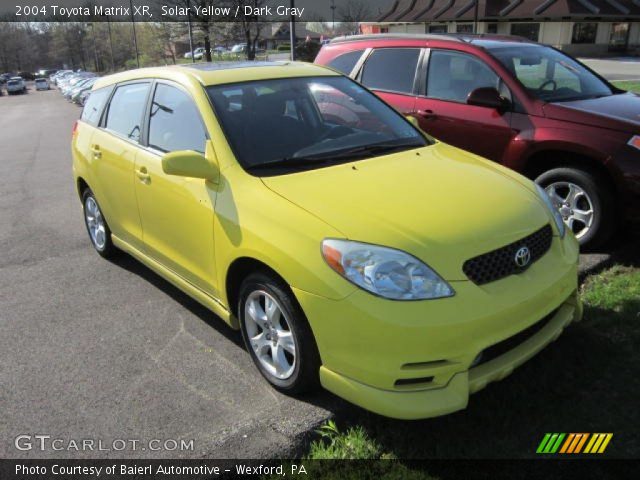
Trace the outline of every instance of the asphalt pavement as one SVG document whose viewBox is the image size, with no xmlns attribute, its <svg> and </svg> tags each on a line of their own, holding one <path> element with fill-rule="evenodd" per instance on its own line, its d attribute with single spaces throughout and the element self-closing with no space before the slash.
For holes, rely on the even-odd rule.
<svg viewBox="0 0 640 480">
<path fill-rule="evenodd" d="M 290 454 L 303 434 L 336 412 L 347 418 L 354 407 L 326 392 L 297 400 L 277 393 L 261 378 L 242 345 L 240 335 L 194 301 L 127 255 L 113 262 L 103 260 L 90 248 L 72 178 L 70 147 L 72 127 L 81 109 L 67 102 L 55 91 L 37 92 L 31 89 L 27 95 L 0 98 L 0 159 L 3 173 L 0 179 L 0 458 L 86 457 L 91 458 L 122 457 L 253 458 Z M 140 449 L 149 440 L 193 440 L 194 450 L 113 450 L 113 440 L 138 440 Z M 13 443 L 18 435 L 46 435 L 64 440 L 56 444 L 63 450 L 17 450 Z M 583 266 L 595 271 L 617 259 L 606 253 L 583 257 Z M 111 450 L 77 452 L 68 442 L 83 439 L 100 441 Z M 633 249 L 633 242 L 620 240 L 615 252 Z"/>
</svg>

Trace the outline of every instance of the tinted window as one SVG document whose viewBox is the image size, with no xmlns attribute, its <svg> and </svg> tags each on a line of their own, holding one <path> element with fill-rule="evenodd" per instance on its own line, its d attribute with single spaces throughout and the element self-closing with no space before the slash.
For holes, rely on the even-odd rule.
<svg viewBox="0 0 640 480">
<path fill-rule="evenodd" d="M 117 88 L 109 105 L 105 127 L 110 130 L 118 133 L 134 141 L 138 141 L 141 133 L 141 122 L 144 109 L 149 88 L 149 83 L 138 83 L 121 86 Z"/>
<path fill-rule="evenodd" d="M 190 97 L 180 89 L 163 84 L 158 84 L 156 88 L 150 114 L 149 133 L 149 146 L 165 152 L 180 150 L 192 150 L 204 153 L 205 148 L 206 136 L 199 113 Z"/>
<path fill-rule="evenodd" d="M 478 88 L 485 87 L 499 88 L 499 80 L 497 76 L 484 62 L 470 55 L 449 51 L 432 51 L 429 62 L 427 81 L 427 97 L 465 103 L 469 93 Z"/>
<path fill-rule="evenodd" d="M 327 65 L 347 75 L 349 75 L 362 55 L 364 50 L 357 50 L 340 55 L 329 62 Z"/>
<path fill-rule="evenodd" d="M 371 89 L 375 89 L 406 93 L 411 93 L 413 90 L 414 78 L 420 52 L 419 49 L 390 48 L 374 50 L 367 60 L 365 64 L 362 76 L 362 83 Z"/>
<path fill-rule="evenodd" d="M 81 120 L 95 126 L 98 124 L 105 104 L 112 89 L 111 87 L 106 87 L 93 91 L 87 99 L 81 115 Z"/>
<path fill-rule="evenodd" d="M 520 36 L 535 42 L 538 42 L 539 37 L 540 25 L 539 23 L 512 23 L 510 29 L 511 35 Z"/>
<path fill-rule="evenodd" d="M 333 164 L 337 162 L 351 161 L 427 145 L 424 137 L 397 112 L 356 83 L 342 76 L 307 77 L 246 82 L 241 84 L 212 86 L 207 89 L 222 127 L 239 161 L 246 169 L 268 175 Z"/>
</svg>

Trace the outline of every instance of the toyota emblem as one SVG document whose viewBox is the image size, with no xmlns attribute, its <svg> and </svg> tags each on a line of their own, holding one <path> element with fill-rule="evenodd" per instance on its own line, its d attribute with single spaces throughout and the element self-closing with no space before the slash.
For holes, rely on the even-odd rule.
<svg viewBox="0 0 640 480">
<path fill-rule="evenodd" d="M 518 267 L 523 268 L 527 266 L 530 262 L 531 258 L 531 254 L 529 248 L 525 246 L 519 248 L 515 254 L 515 258 L 514 259 L 515 263 Z"/>
</svg>

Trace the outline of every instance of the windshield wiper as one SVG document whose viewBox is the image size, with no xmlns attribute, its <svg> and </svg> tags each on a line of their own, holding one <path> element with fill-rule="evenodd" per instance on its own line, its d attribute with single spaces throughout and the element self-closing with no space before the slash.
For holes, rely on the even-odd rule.
<svg viewBox="0 0 640 480">
<path fill-rule="evenodd" d="M 288 157 L 250 166 L 247 169 L 280 168 L 314 166 L 353 159 L 366 157 L 383 153 L 390 153 L 393 151 L 401 149 L 417 148 L 423 145 L 416 144 L 380 143 L 375 144 L 360 146 L 344 150 L 333 151 L 314 155 L 295 157 L 297 156 Z"/>
</svg>

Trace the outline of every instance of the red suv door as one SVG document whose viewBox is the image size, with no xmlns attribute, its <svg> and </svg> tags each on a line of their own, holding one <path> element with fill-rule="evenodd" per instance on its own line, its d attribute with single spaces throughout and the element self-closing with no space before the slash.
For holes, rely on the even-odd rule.
<svg viewBox="0 0 640 480">
<path fill-rule="evenodd" d="M 413 113 L 415 109 L 417 72 L 418 66 L 422 52 L 422 48 L 391 47 L 393 48 L 375 48 L 368 56 L 360 72 L 359 77 L 360 82 L 368 88 L 372 90 L 380 97 L 403 114 L 407 115 Z"/>
<path fill-rule="evenodd" d="M 500 78 L 481 59 L 469 54 L 452 50 L 438 49 L 431 49 L 428 58 L 428 66 L 421 80 L 423 87 L 415 103 L 415 114 L 423 130 L 438 139 L 495 161 L 500 161 L 509 142 L 516 134 L 511 127 L 512 114 L 510 110 L 502 111 L 492 108 L 470 105 L 466 103 L 469 93 L 478 88 L 491 87 L 498 89 L 502 95 L 511 100 L 511 94 Z"/>
</svg>

